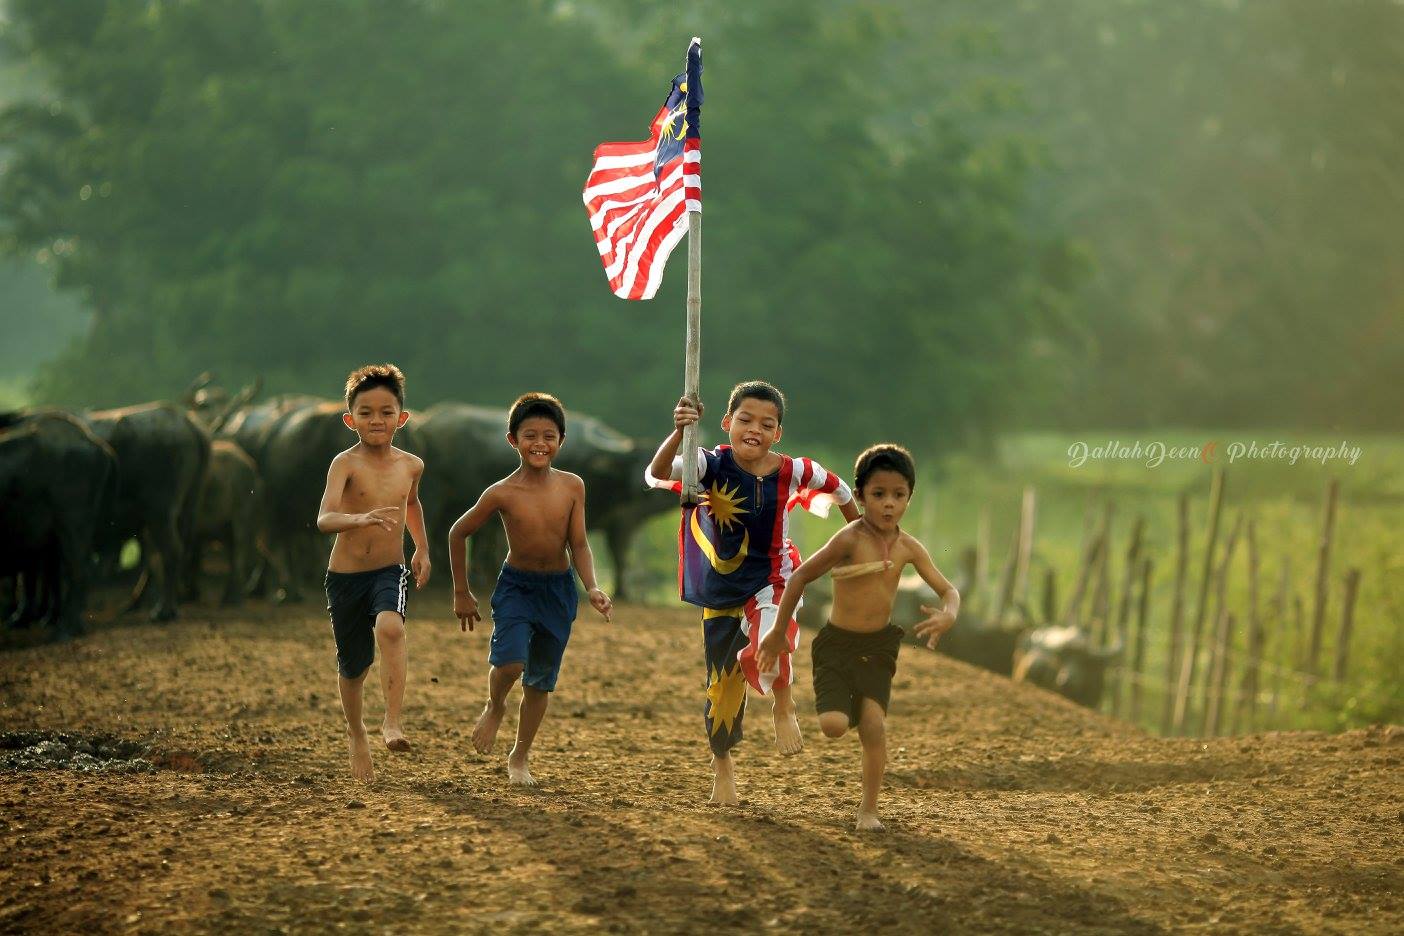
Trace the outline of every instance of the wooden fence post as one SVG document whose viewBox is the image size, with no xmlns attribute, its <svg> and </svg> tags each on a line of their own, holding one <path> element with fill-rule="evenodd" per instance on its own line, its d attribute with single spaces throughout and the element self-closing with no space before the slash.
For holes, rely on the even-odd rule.
<svg viewBox="0 0 1404 936">
<path fill-rule="evenodd" d="M 1216 625 L 1214 639 L 1210 646 L 1210 665 L 1205 675 L 1201 709 L 1200 734 L 1214 736 L 1218 734 L 1223 705 L 1223 693 L 1226 686 L 1226 675 L 1229 667 L 1228 654 L 1233 618 L 1227 607 L 1227 585 L 1236 544 L 1244 519 L 1243 512 L 1239 511 L 1225 545 L 1225 549 L 1216 580 L 1214 621 Z"/>
<path fill-rule="evenodd" d="M 1246 708 L 1246 721 L 1249 732 L 1255 729 L 1260 669 L 1263 645 L 1263 626 L 1259 608 L 1259 559 L 1257 549 L 1255 521 L 1250 519 L 1247 526 L 1246 541 L 1248 558 L 1249 590 L 1248 625 L 1246 654 L 1247 660 L 1240 685 L 1239 697 L 1233 711 L 1229 734 L 1237 734 L 1240 719 Z"/>
<path fill-rule="evenodd" d="M 1131 537 L 1128 546 L 1121 594 L 1116 616 L 1115 627 L 1116 639 L 1122 647 L 1122 654 L 1112 672 L 1110 687 L 1111 714 L 1115 717 L 1120 717 L 1123 676 L 1126 664 L 1129 641 L 1129 622 L 1134 590 L 1139 572 L 1139 560 L 1145 523 L 1145 516 L 1138 514 L 1134 522 Z"/>
<path fill-rule="evenodd" d="M 1191 630 L 1189 643 L 1183 655 L 1176 692 L 1173 732 L 1182 734 L 1185 727 L 1191 684 L 1195 675 L 1196 661 L 1199 652 L 1207 603 L 1209 586 L 1213 571 L 1213 561 L 1220 520 L 1224 485 L 1224 470 L 1220 468 L 1214 471 L 1210 495 L 1210 515 L 1195 613 Z"/>
<path fill-rule="evenodd" d="M 1130 709 L 1129 714 L 1130 721 L 1138 724 L 1140 713 L 1142 689 L 1141 677 L 1146 645 L 1146 631 L 1153 570 L 1153 560 L 1149 555 L 1140 560 L 1140 593 L 1131 663 Z"/>
<path fill-rule="evenodd" d="M 1315 597 L 1311 621 L 1310 643 L 1306 665 L 1307 672 L 1313 677 L 1317 676 L 1329 587 L 1329 568 L 1339 484 L 1335 478 L 1328 483 L 1324 511 L 1322 531 L 1318 548 L 1317 573 L 1315 587 Z"/>
<path fill-rule="evenodd" d="M 1189 493 L 1181 491 L 1178 499 L 1177 528 L 1177 549 L 1167 648 L 1165 688 L 1162 704 L 1161 733 L 1166 735 L 1171 734 L 1175 695 L 1182 650 L 1183 598 L 1189 551 Z"/>
<path fill-rule="evenodd" d="M 1340 629 L 1337 641 L 1334 672 L 1334 678 L 1337 683 L 1343 682 L 1346 676 L 1349 646 L 1353 625 L 1353 615 L 1361 574 L 1359 568 L 1350 568 L 1345 578 L 1345 588 L 1344 603 Z"/>
</svg>

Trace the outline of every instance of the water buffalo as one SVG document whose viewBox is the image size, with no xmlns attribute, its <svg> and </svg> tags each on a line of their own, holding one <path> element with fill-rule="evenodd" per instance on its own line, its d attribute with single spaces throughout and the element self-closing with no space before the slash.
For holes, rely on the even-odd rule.
<svg viewBox="0 0 1404 936">
<path fill-rule="evenodd" d="M 333 402 L 323 398 L 300 394 L 286 394 L 252 405 L 241 406 L 227 416 L 217 430 L 217 436 L 235 441 L 257 464 L 261 464 L 263 449 L 268 439 L 280 424 L 299 410 Z"/>
<path fill-rule="evenodd" d="M 964 611 L 959 617 L 955 626 L 939 639 L 937 651 L 954 658 L 1006 676 L 1012 674 L 1015 651 L 1022 629 L 995 627 Z M 926 618 L 919 606 L 940 607 L 941 601 L 930 587 L 920 580 L 904 579 L 898 591 L 892 614 L 893 621 L 907 629 L 910 641 L 926 644 L 911 633 L 911 624 Z"/>
<path fill-rule="evenodd" d="M 168 403 L 153 403 L 125 408 L 87 413 L 85 419 L 92 432 L 110 446 L 117 456 L 119 493 L 99 532 L 99 549 L 113 552 L 134 535 L 139 538 L 146 567 L 157 573 L 159 584 L 152 620 L 170 620 L 176 616 L 182 576 L 185 569 L 185 545 L 191 537 L 196 503 L 210 457 L 210 436 L 184 409 Z"/>
<path fill-rule="evenodd" d="M 553 465 L 583 477 L 588 499 L 587 520 L 590 528 L 604 533 L 615 569 L 614 598 L 621 598 L 626 590 L 629 547 L 636 532 L 650 516 L 675 509 L 676 503 L 645 488 L 640 482 L 653 450 L 621 434 L 594 417 L 573 413 L 568 414 L 565 440 Z M 516 469 L 520 461 L 505 439 L 507 424 L 506 411 L 458 403 L 441 403 L 430 408 L 418 423 L 425 446 L 426 470 L 421 496 L 435 549 L 447 548 L 440 543 L 453 521 L 472 504 L 487 486 Z M 490 524 L 474 536 L 470 566 L 475 578 L 490 584 L 507 551 L 500 524 Z M 434 560 L 447 562 L 446 556 L 436 552 Z"/>
<path fill-rule="evenodd" d="M 0 414 L 0 575 L 22 577 L 17 616 L 26 620 L 47 619 L 59 637 L 80 634 L 88 586 L 90 558 L 99 521 L 108 511 L 116 494 L 117 462 L 113 450 L 73 416 L 57 412 Z"/>
<path fill-rule="evenodd" d="M 254 461 L 233 440 L 217 439 L 212 444 L 209 468 L 200 492 L 189 553 L 187 583 L 197 599 L 201 559 L 205 545 L 212 541 L 222 543 L 227 559 L 228 569 L 222 601 L 225 605 L 237 605 L 243 599 L 250 569 L 256 553 L 258 533 L 265 514 L 261 479 Z"/>
<path fill-rule="evenodd" d="M 1013 674 L 1015 680 L 1034 684 L 1058 693 L 1084 706 L 1095 708 L 1099 705 L 1103 690 L 1106 665 L 1121 654 L 1121 645 L 1104 648 L 1095 647 L 1088 632 L 1076 626 L 1048 626 L 1029 631 L 1019 642 Z"/>
<path fill-rule="evenodd" d="M 317 513 L 332 458 L 357 442 L 356 434 L 343 423 L 344 403 L 324 402 L 295 408 L 274 419 L 261 440 L 260 453 L 254 456 L 263 478 L 266 502 L 269 506 L 269 532 L 271 550 L 279 557 L 281 583 L 286 601 L 301 601 L 303 587 L 322 580 L 332 540 L 316 530 Z M 394 446 L 422 456 L 422 445 L 413 421 L 395 433 Z"/>
<path fill-rule="evenodd" d="M 506 411 L 447 401 L 430 407 L 414 422 L 422 442 L 426 467 L 420 490 L 434 563 L 444 570 L 449 569 L 446 536 L 454 521 L 469 508 L 487 487 L 519 466 L 518 454 L 505 443 Z M 471 537 L 469 570 L 475 587 L 490 587 L 506 555 L 506 539 L 500 524 L 490 522 Z"/>
</svg>

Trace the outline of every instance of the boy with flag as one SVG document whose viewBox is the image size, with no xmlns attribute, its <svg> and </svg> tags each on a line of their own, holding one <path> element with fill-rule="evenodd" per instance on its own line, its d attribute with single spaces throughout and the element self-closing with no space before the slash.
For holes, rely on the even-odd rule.
<svg viewBox="0 0 1404 936">
<path fill-rule="evenodd" d="M 789 537 L 788 511 L 799 505 L 823 516 L 834 502 L 849 522 L 859 517 L 847 484 L 809 458 L 793 458 L 771 450 L 781 437 L 785 403 L 783 394 L 770 384 L 756 379 L 734 387 L 721 426 L 731 443 L 692 453 L 703 494 L 700 505 L 684 505 L 680 532 L 679 571 L 681 598 L 702 608 L 707 680 L 704 720 L 712 752 L 715 777 L 711 802 L 735 806 L 738 802 L 730 750 L 741 740 L 747 682 L 759 692 L 773 691 L 777 747 L 783 755 L 799 753 L 802 743 L 792 697 L 789 656 L 783 658 L 777 672 L 761 673 L 754 658 L 760 641 L 780 628 L 789 647 L 798 647 L 798 623 L 776 614 L 787 582 L 801 558 Z M 676 457 L 685 428 L 698 422 L 702 410 L 685 396 L 674 409 L 674 430 L 660 445 L 645 475 L 649 486 L 681 491 L 682 458 Z"/>
</svg>

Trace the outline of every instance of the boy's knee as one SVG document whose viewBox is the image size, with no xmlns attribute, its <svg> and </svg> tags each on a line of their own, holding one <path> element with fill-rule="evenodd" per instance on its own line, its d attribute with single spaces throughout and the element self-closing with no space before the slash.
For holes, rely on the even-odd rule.
<svg viewBox="0 0 1404 936">
<path fill-rule="evenodd" d="M 826 712 L 819 715 L 821 730 L 825 736 L 832 738 L 838 738 L 844 735 L 849 728 L 848 716 L 841 712 Z"/>
<path fill-rule="evenodd" d="M 406 631 L 403 620 L 399 614 L 395 612 L 386 611 L 379 614 L 376 621 L 375 630 L 377 641 L 383 644 L 403 641 L 406 635 Z"/>
<path fill-rule="evenodd" d="M 866 744 L 879 744 L 885 740 L 885 714 L 880 707 L 875 704 L 866 706 L 861 714 L 858 729 L 861 740 Z"/>
<path fill-rule="evenodd" d="M 503 676 L 514 680 L 520 677 L 524 671 L 524 662 L 513 662 L 495 666 L 494 668 Z"/>
</svg>

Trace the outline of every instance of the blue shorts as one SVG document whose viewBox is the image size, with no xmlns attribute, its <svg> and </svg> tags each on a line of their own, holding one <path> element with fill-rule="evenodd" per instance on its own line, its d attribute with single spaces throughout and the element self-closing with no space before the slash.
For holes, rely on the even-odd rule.
<svg viewBox="0 0 1404 936">
<path fill-rule="evenodd" d="M 524 663 L 523 685 L 549 692 L 554 690 L 561 663 L 578 607 L 578 595 L 573 571 L 539 572 L 519 570 L 503 564 L 491 601 L 491 613 L 494 627 L 490 643 L 489 663 L 493 666 Z"/>
<path fill-rule="evenodd" d="M 327 571 L 325 581 L 327 600 L 336 645 L 339 674 L 348 679 L 354 679 L 362 675 L 374 661 L 374 628 L 376 617 L 381 611 L 393 611 L 405 617 L 408 571 L 405 565 L 392 565 L 375 570 L 349 573 Z"/>
</svg>

